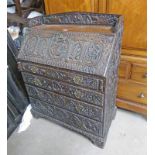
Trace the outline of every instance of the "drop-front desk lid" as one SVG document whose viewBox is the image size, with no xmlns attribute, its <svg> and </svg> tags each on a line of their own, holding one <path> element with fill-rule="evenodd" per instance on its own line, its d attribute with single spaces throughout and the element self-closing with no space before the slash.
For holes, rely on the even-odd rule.
<svg viewBox="0 0 155 155">
<path fill-rule="evenodd" d="M 37 26 L 30 28 L 25 37 L 20 51 L 18 57 L 18 61 L 28 61 L 60 68 L 77 71 L 85 73 L 93 74 L 101 76 L 104 76 L 108 63 L 111 54 L 113 50 L 116 37 L 116 32 L 113 31 L 112 26 L 92 25 L 46 25 L 42 24 L 44 25 Z"/>
</svg>

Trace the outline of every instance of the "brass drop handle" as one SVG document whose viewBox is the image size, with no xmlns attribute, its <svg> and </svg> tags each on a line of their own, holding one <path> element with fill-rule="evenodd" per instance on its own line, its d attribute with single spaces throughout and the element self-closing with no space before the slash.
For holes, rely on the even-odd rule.
<svg viewBox="0 0 155 155">
<path fill-rule="evenodd" d="M 143 78 L 147 78 L 147 74 L 146 72 L 143 76 Z"/>
<path fill-rule="evenodd" d="M 144 93 L 141 93 L 137 96 L 140 98 L 144 98 L 145 97 Z"/>
<path fill-rule="evenodd" d="M 77 90 L 74 92 L 75 97 L 79 99 L 80 98 L 84 95 L 83 94 L 81 91 Z"/>
</svg>

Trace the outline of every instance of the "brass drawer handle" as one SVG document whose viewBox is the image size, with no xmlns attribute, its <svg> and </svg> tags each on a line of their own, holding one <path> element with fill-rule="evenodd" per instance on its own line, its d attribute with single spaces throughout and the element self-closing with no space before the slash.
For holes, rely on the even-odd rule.
<svg viewBox="0 0 155 155">
<path fill-rule="evenodd" d="M 144 98 L 146 96 L 142 93 L 141 93 L 137 96 L 140 98 Z"/>
<path fill-rule="evenodd" d="M 147 78 L 147 74 L 146 72 L 143 76 L 143 78 Z"/>
<path fill-rule="evenodd" d="M 79 76 L 75 76 L 73 79 L 74 83 L 79 84 L 81 84 L 83 80 L 83 78 Z"/>
<path fill-rule="evenodd" d="M 83 97 L 83 93 L 81 91 L 77 90 L 74 92 L 75 97 L 79 99 L 79 98 Z"/>
</svg>

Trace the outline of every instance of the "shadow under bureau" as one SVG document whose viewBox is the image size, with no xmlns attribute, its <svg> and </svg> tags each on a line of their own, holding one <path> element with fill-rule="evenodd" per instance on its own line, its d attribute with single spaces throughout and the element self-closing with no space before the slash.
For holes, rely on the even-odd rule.
<svg viewBox="0 0 155 155">
<path fill-rule="evenodd" d="M 100 147 L 103 147 L 106 139 L 108 130 L 116 112 L 115 99 L 116 98 L 117 82 L 118 76 L 117 76 L 121 44 L 121 39 L 123 27 L 123 21 L 121 16 L 117 15 L 86 13 L 65 13 L 63 14 L 59 14 L 34 18 L 29 21 L 29 26 L 32 26 L 27 32 L 18 56 L 18 67 L 22 74 L 26 87 L 32 107 L 32 114 L 36 117 L 42 117 L 50 120 L 79 133 L 86 136 L 88 138 L 95 144 Z"/>
</svg>

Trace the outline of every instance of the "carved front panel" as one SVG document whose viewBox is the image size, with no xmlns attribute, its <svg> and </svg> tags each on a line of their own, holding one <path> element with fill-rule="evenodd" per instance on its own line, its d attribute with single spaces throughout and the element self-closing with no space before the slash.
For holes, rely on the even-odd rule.
<svg viewBox="0 0 155 155">
<path fill-rule="evenodd" d="M 22 72 L 23 78 L 26 83 L 34 85 L 45 89 L 51 91 L 70 97 L 90 103 L 102 106 L 103 104 L 103 102 L 104 94 L 99 93 L 91 90 L 84 89 L 70 85 L 69 84 L 57 81 L 48 79 L 44 77 L 42 77 L 35 75 Z"/>
<path fill-rule="evenodd" d="M 20 70 L 23 71 L 29 72 L 40 75 L 57 80 L 62 80 L 60 81 L 68 82 L 72 84 L 77 85 L 88 88 L 100 91 L 104 92 L 103 91 L 104 83 L 104 77 L 103 80 L 99 79 L 92 75 L 90 76 L 91 75 L 84 76 L 84 75 L 72 72 L 61 70 L 57 68 L 57 69 L 50 67 L 44 67 L 40 65 L 35 64 L 31 63 L 23 62 L 22 63 L 18 63 L 20 64 L 18 65 Z"/>
<path fill-rule="evenodd" d="M 23 45 L 19 54 L 18 57 L 19 60 L 24 60 L 28 61 L 42 64 L 47 65 L 54 67 L 72 70 L 102 76 L 103 78 L 106 68 L 108 59 L 111 53 L 112 47 L 113 49 L 114 39 L 114 34 L 112 33 L 108 34 L 100 33 L 95 33 L 88 32 L 90 33 L 80 32 L 62 32 L 49 30 L 45 30 L 34 28 L 36 29 L 31 30 L 28 33 L 25 37 L 24 42 L 23 40 Z"/>
<path fill-rule="evenodd" d="M 72 113 L 57 107 L 50 104 L 44 103 L 46 102 L 42 102 L 33 98 L 30 98 L 30 103 L 31 101 L 32 108 L 41 113 L 42 113 L 47 116 L 51 117 L 55 119 L 63 122 L 69 125 L 79 129 L 85 131 L 92 133 L 95 135 L 101 135 L 102 133 L 102 124 L 99 122 L 94 121 L 83 117 L 81 116 L 76 115 Z"/>
<path fill-rule="evenodd" d="M 103 109 L 95 106 L 90 105 L 80 101 L 76 100 L 75 100 L 71 98 L 56 94 L 57 93 L 49 92 L 44 90 L 33 86 L 27 85 L 26 86 L 27 90 L 29 95 L 30 96 L 34 98 L 38 98 L 38 99 L 48 103 L 53 104 L 61 108 L 63 108 L 78 114 L 85 116 L 89 118 L 91 118 L 98 121 L 102 121 L 103 115 Z"/>
</svg>

